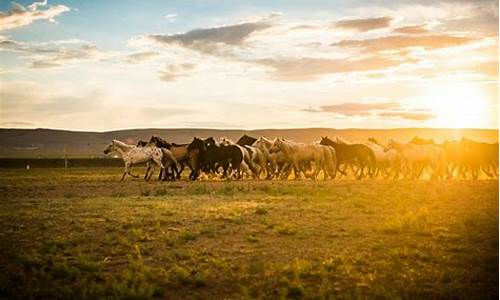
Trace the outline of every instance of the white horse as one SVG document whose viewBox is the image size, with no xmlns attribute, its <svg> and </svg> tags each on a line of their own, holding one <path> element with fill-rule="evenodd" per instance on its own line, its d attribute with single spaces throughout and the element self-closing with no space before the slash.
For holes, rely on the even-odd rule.
<svg viewBox="0 0 500 300">
<path fill-rule="evenodd" d="M 408 143 L 399 143 L 391 140 L 384 150 L 387 151 L 393 149 L 399 152 L 405 167 L 407 168 L 408 174 L 412 179 L 419 179 L 423 171 L 428 165 L 433 169 L 432 174 L 432 178 L 438 178 L 441 176 L 446 175 L 446 155 L 444 151 L 441 147 L 432 144 L 426 145 L 419 145 Z"/>
<path fill-rule="evenodd" d="M 124 162 L 125 168 L 121 180 L 122 182 L 127 174 L 135 178 L 139 177 L 138 175 L 134 175 L 130 173 L 131 166 L 146 162 L 147 164 L 147 169 L 144 177 L 147 182 L 154 171 L 154 166 L 157 165 L 163 170 L 165 167 L 166 163 L 177 163 L 175 159 L 167 149 L 161 149 L 153 146 L 139 147 L 133 145 L 129 145 L 118 140 L 112 140 L 112 142 L 108 145 L 104 151 L 105 154 L 115 151 L 119 153 Z M 152 165 L 153 170 L 149 173 Z"/>
<path fill-rule="evenodd" d="M 297 143 L 278 138 L 270 149 L 270 153 L 282 152 L 285 156 L 286 162 L 283 168 L 285 170 L 294 170 L 295 179 L 299 179 L 301 171 L 306 177 L 312 178 L 316 178 L 320 171 L 323 171 L 325 180 L 328 176 L 333 177 L 335 176 L 334 171 L 336 168 L 336 163 L 333 162 L 332 151 L 326 147 L 321 145 Z M 311 174 L 307 174 L 306 170 L 311 169 L 311 163 L 314 163 L 315 170 Z M 284 174 L 287 178 L 290 172 L 288 171 Z"/>
<path fill-rule="evenodd" d="M 263 159 L 266 163 L 266 172 L 267 174 L 266 179 L 272 179 L 275 175 L 279 175 L 281 168 L 285 163 L 285 158 L 283 153 L 279 152 L 271 153 L 270 150 L 276 140 L 270 140 L 262 136 L 254 142 L 253 146 L 261 151 Z"/>
<path fill-rule="evenodd" d="M 390 172 L 392 171 L 393 178 L 396 179 L 399 177 L 399 173 L 401 165 L 401 157 L 398 151 L 394 149 L 392 149 L 385 151 L 385 147 L 374 139 L 369 139 L 365 144 L 372 149 L 375 156 L 375 163 L 377 170 L 376 176 L 379 172 L 383 172 L 385 177 L 390 176 Z"/>
</svg>

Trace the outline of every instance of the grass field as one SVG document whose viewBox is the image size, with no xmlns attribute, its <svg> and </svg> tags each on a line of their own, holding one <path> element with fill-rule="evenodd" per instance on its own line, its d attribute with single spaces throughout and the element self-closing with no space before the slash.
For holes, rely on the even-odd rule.
<svg viewBox="0 0 500 300">
<path fill-rule="evenodd" d="M 498 181 L 393 181 L 377 180 L 355 181 L 263 181 L 146 183 L 138 179 L 120 183 L 121 168 L 83 169 L 0 170 L 0 298 L 69 299 L 73 298 L 166 299 L 275 299 L 284 298 L 329 299 L 333 298 L 472 299 L 498 299 Z"/>
</svg>

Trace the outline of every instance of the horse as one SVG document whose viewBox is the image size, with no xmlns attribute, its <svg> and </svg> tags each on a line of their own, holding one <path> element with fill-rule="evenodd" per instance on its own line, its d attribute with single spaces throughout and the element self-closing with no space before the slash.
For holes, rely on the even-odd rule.
<svg viewBox="0 0 500 300">
<path fill-rule="evenodd" d="M 127 174 L 137 179 L 140 176 L 131 174 L 130 168 L 134 165 L 146 162 L 147 164 L 147 169 L 144 178 L 148 182 L 154 170 L 154 166 L 157 165 L 163 170 L 166 162 L 169 163 L 176 163 L 175 159 L 169 151 L 163 151 L 162 149 L 155 147 L 138 147 L 133 145 L 129 145 L 115 139 L 105 148 L 104 153 L 107 154 L 114 151 L 118 152 L 123 159 L 125 167 L 121 180 L 122 182 Z M 153 164 L 153 169 L 149 174 L 152 162 Z"/>
<path fill-rule="evenodd" d="M 242 146 L 247 146 L 245 145 L 252 146 L 257 140 L 258 139 L 249 136 L 245 134 L 235 143 Z"/>
<path fill-rule="evenodd" d="M 219 140 L 219 144 L 228 146 L 229 145 L 236 145 L 241 151 L 243 156 L 243 160 L 240 166 L 242 172 L 248 175 L 246 176 L 251 176 L 255 179 L 258 177 L 259 173 L 258 165 L 260 161 L 255 150 L 251 146 L 245 145 L 236 144 L 231 140 L 222 136 Z"/>
<path fill-rule="evenodd" d="M 240 176 L 240 166 L 244 160 L 242 151 L 239 146 L 235 145 L 221 145 L 216 142 L 212 137 L 208 137 L 204 142 L 206 150 L 201 156 L 202 168 L 210 172 L 217 173 L 218 168 L 221 167 L 223 168 L 223 178 L 228 178 L 228 171 L 229 167 L 237 172 L 236 174 L 238 179 Z"/>
<path fill-rule="evenodd" d="M 477 142 L 463 137 L 459 143 L 468 149 L 473 153 L 475 159 L 475 163 L 479 165 L 482 171 L 489 177 L 498 177 L 499 157 L 499 143 L 489 143 Z"/>
<path fill-rule="evenodd" d="M 369 148 L 371 148 L 375 156 L 376 175 L 375 173 L 374 176 L 377 177 L 379 172 L 383 172 L 385 177 L 391 176 L 390 171 L 394 172 L 392 175 L 393 179 L 399 178 L 399 175 L 401 163 L 401 158 L 399 154 L 396 150 L 392 149 L 388 151 L 384 151 L 385 147 L 373 138 L 369 138 L 366 144 Z"/>
<path fill-rule="evenodd" d="M 254 147 L 260 150 L 263 156 L 263 159 L 266 163 L 266 168 L 265 170 L 267 174 L 266 179 L 271 179 L 275 176 L 279 176 L 279 174 L 285 164 L 285 158 L 283 153 L 280 152 L 270 153 L 270 150 L 276 140 L 270 140 L 262 136 L 261 135 L 253 144 Z"/>
<path fill-rule="evenodd" d="M 338 141 L 334 141 L 325 136 L 321 138 L 320 145 L 330 146 L 334 148 L 336 153 L 337 161 L 337 170 L 344 175 L 346 175 L 345 170 L 349 164 L 359 164 L 359 173 L 356 177 L 360 179 L 364 177 L 364 171 L 365 167 L 368 168 L 368 175 L 372 177 L 375 169 L 376 161 L 375 155 L 373 151 L 368 146 L 361 144 L 349 144 L 342 142 Z M 340 170 L 340 165 L 344 165 L 344 170 Z"/>
<path fill-rule="evenodd" d="M 384 150 L 387 151 L 393 149 L 399 152 L 408 170 L 408 175 L 413 179 L 419 179 L 424 169 L 429 165 L 433 170 L 431 179 L 438 178 L 443 175 L 446 165 L 446 158 L 444 150 L 440 147 L 432 144 L 420 145 L 409 143 L 399 143 L 391 140 Z"/>
<path fill-rule="evenodd" d="M 192 170 L 189 176 L 190 180 L 196 180 L 200 174 L 203 164 L 202 158 L 207 150 L 206 144 L 204 140 L 196 137 L 194 137 L 192 142 L 187 146 L 188 154 L 190 158 L 190 162 Z"/>
<path fill-rule="evenodd" d="M 277 138 L 271 148 L 269 149 L 270 153 L 282 152 L 284 154 L 286 162 L 283 168 L 286 172 L 283 177 L 288 178 L 291 168 L 294 172 L 295 179 L 299 179 L 301 171 L 305 177 L 316 178 L 319 172 L 323 171 L 325 179 L 333 174 L 333 169 L 337 168 L 333 164 L 331 153 L 333 153 L 329 150 L 320 145 L 295 143 L 296 142 L 287 141 L 281 138 Z M 310 169 L 310 162 L 314 162 L 315 169 L 311 174 L 307 174 L 306 169 Z"/>
<path fill-rule="evenodd" d="M 188 147 L 189 144 L 180 144 L 170 143 L 157 136 L 152 136 L 149 141 L 149 144 L 151 144 L 161 148 L 165 148 L 169 150 L 173 155 L 176 159 L 180 166 L 180 170 L 178 169 L 176 164 L 169 165 L 172 170 L 176 179 L 180 179 L 186 164 L 192 169 L 191 162 L 192 159 L 189 154 Z"/>
<path fill-rule="evenodd" d="M 223 169 L 223 174 L 224 178 L 228 178 L 228 173 L 229 167 L 236 171 L 237 176 L 239 177 L 240 166 L 243 160 L 243 155 L 240 149 L 235 145 L 220 145 L 211 137 L 204 140 L 196 137 L 192 141 L 188 146 L 188 151 L 191 153 L 197 153 L 197 159 L 192 172 L 189 177 L 194 180 L 198 177 L 201 171 L 208 173 L 216 173 L 221 166 Z"/>
</svg>

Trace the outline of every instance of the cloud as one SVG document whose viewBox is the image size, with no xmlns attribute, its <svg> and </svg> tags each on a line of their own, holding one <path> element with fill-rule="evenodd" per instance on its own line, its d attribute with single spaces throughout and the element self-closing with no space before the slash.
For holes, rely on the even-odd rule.
<svg viewBox="0 0 500 300">
<path fill-rule="evenodd" d="M 379 110 L 397 109 L 400 108 L 400 104 L 396 102 L 351 102 L 345 103 L 331 105 L 327 105 L 321 106 L 317 108 L 311 108 L 305 109 L 302 111 L 313 112 L 320 112 L 333 113 L 340 114 L 346 116 L 352 116 L 369 115 L 373 112 Z"/>
<path fill-rule="evenodd" d="M 429 31 L 424 23 L 420 25 L 415 25 L 399 27 L 394 29 L 394 32 L 398 33 L 409 34 L 421 34 L 428 33 Z"/>
<path fill-rule="evenodd" d="M 251 22 L 210 28 L 196 29 L 189 31 L 185 33 L 168 35 L 164 34 L 151 34 L 143 37 L 158 44 L 166 46 L 177 46 L 208 54 L 219 54 L 228 47 L 241 47 L 245 45 L 245 43 L 252 35 L 271 27 L 272 25 L 266 21 L 260 21 L 258 22 Z"/>
<path fill-rule="evenodd" d="M 29 68 L 38 69 L 58 67 L 70 64 L 98 59 L 104 56 L 104 52 L 98 50 L 95 45 L 79 40 L 56 41 L 47 43 L 31 43 L 13 40 L 6 37 L 0 36 L 0 51 L 18 52 L 26 55 L 32 60 L 28 65 Z"/>
<path fill-rule="evenodd" d="M 3 31 L 23 26 L 28 25 L 38 20 L 47 20 L 52 23 L 56 23 L 55 17 L 70 10 L 67 6 L 61 5 L 48 5 L 46 0 L 45 1 L 35 2 L 26 7 L 12 1 L 12 8 L 6 12 L 0 12 L 0 31 Z"/>
<path fill-rule="evenodd" d="M 398 50 L 413 47 L 421 47 L 429 49 L 434 49 L 458 46 L 478 40 L 478 38 L 441 34 L 439 35 L 430 35 L 414 36 L 398 35 L 381 37 L 361 40 L 344 40 L 331 44 L 331 46 L 350 48 L 360 48 L 369 51 L 377 51 Z"/>
<path fill-rule="evenodd" d="M 318 79 L 319 76 L 329 74 L 338 73 L 359 72 L 379 70 L 397 66 L 402 64 L 403 62 L 376 56 L 353 60 L 347 59 L 309 58 L 311 57 L 275 59 L 270 58 L 255 60 L 255 63 L 266 66 L 272 69 L 271 74 L 271 78 L 275 80 L 292 81 L 302 81 Z"/>
<path fill-rule="evenodd" d="M 177 81 L 176 80 L 181 77 L 185 77 L 190 75 L 196 66 L 195 64 L 185 63 L 181 64 L 175 64 L 167 65 L 164 69 L 159 72 L 160 74 L 160 80 L 167 82 Z"/>
<path fill-rule="evenodd" d="M 429 112 L 385 112 L 377 114 L 380 117 L 385 117 L 402 119 L 416 121 L 424 121 L 429 120 L 435 118 L 435 115 Z"/>
<path fill-rule="evenodd" d="M 159 53 L 154 51 L 144 51 L 142 52 L 138 52 L 127 55 L 127 56 L 124 60 L 125 62 L 133 64 L 136 64 L 149 59 L 158 55 L 159 55 Z"/>
<path fill-rule="evenodd" d="M 498 37 L 499 21 L 499 1 L 494 1 L 486 0 L 484 1 L 475 1 L 467 2 L 468 6 L 467 12 L 458 16 L 454 16 L 440 21 L 441 26 L 438 27 L 447 31 L 462 31 L 473 32 L 482 35 Z"/>
<path fill-rule="evenodd" d="M 380 18 L 375 18 L 353 19 L 349 19 L 337 21 L 334 25 L 338 28 L 353 30 L 361 32 L 371 31 L 372 30 L 389 27 L 393 19 L 390 17 L 378 17 Z"/>
<path fill-rule="evenodd" d="M 78 48 L 70 49 L 64 48 L 60 48 L 54 55 L 50 56 L 40 59 L 35 60 L 29 64 L 29 68 L 47 68 L 63 66 L 63 65 L 76 63 L 79 62 L 91 60 L 99 56 L 101 52 L 97 50 L 97 47 L 93 45 L 83 45 Z"/>
<path fill-rule="evenodd" d="M 357 116 L 360 117 L 373 117 L 392 118 L 409 120 L 414 121 L 423 121 L 431 119 L 435 117 L 430 111 L 423 109 L 404 110 L 399 103 L 395 102 L 350 102 L 346 103 L 320 106 L 316 108 L 306 108 L 301 111 L 316 113 L 332 113 L 349 117 Z"/>
<path fill-rule="evenodd" d="M 176 14 L 167 14 L 165 17 L 165 19 L 169 21 L 170 23 L 174 23 L 175 22 L 178 15 Z"/>
</svg>

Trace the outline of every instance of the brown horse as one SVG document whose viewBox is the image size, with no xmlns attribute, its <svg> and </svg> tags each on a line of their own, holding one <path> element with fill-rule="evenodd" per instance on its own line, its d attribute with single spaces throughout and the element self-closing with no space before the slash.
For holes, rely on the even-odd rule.
<svg viewBox="0 0 500 300">
<path fill-rule="evenodd" d="M 170 169 L 171 168 L 176 179 L 181 179 L 181 174 L 185 167 L 185 165 L 189 166 L 191 170 L 193 169 L 191 163 L 191 158 L 189 154 L 188 147 L 189 144 L 180 144 L 170 143 L 163 139 L 157 136 L 152 136 L 148 143 L 156 146 L 161 148 L 165 148 L 169 150 L 175 158 L 180 165 L 180 171 L 176 165 L 170 165 Z"/>
<path fill-rule="evenodd" d="M 338 141 L 336 142 L 332 140 L 327 137 L 323 137 L 320 143 L 321 145 L 330 146 L 334 148 L 336 153 L 337 159 L 337 171 L 338 171 L 346 176 L 345 170 L 349 164 L 359 165 L 359 174 L 357 175 L 357 179 L 360 179 L 364 177 L 364 169 L 367 168 L 368 170 L 368 174 L 371 178 L 373 176 L 376 168 L 376 162 L 374 153 L 372 149 L 365 145 L 361 144 L 349 144 Z M 340 170 L 340 165 L 344 165 L 344 170 Z"/>
</svg>

